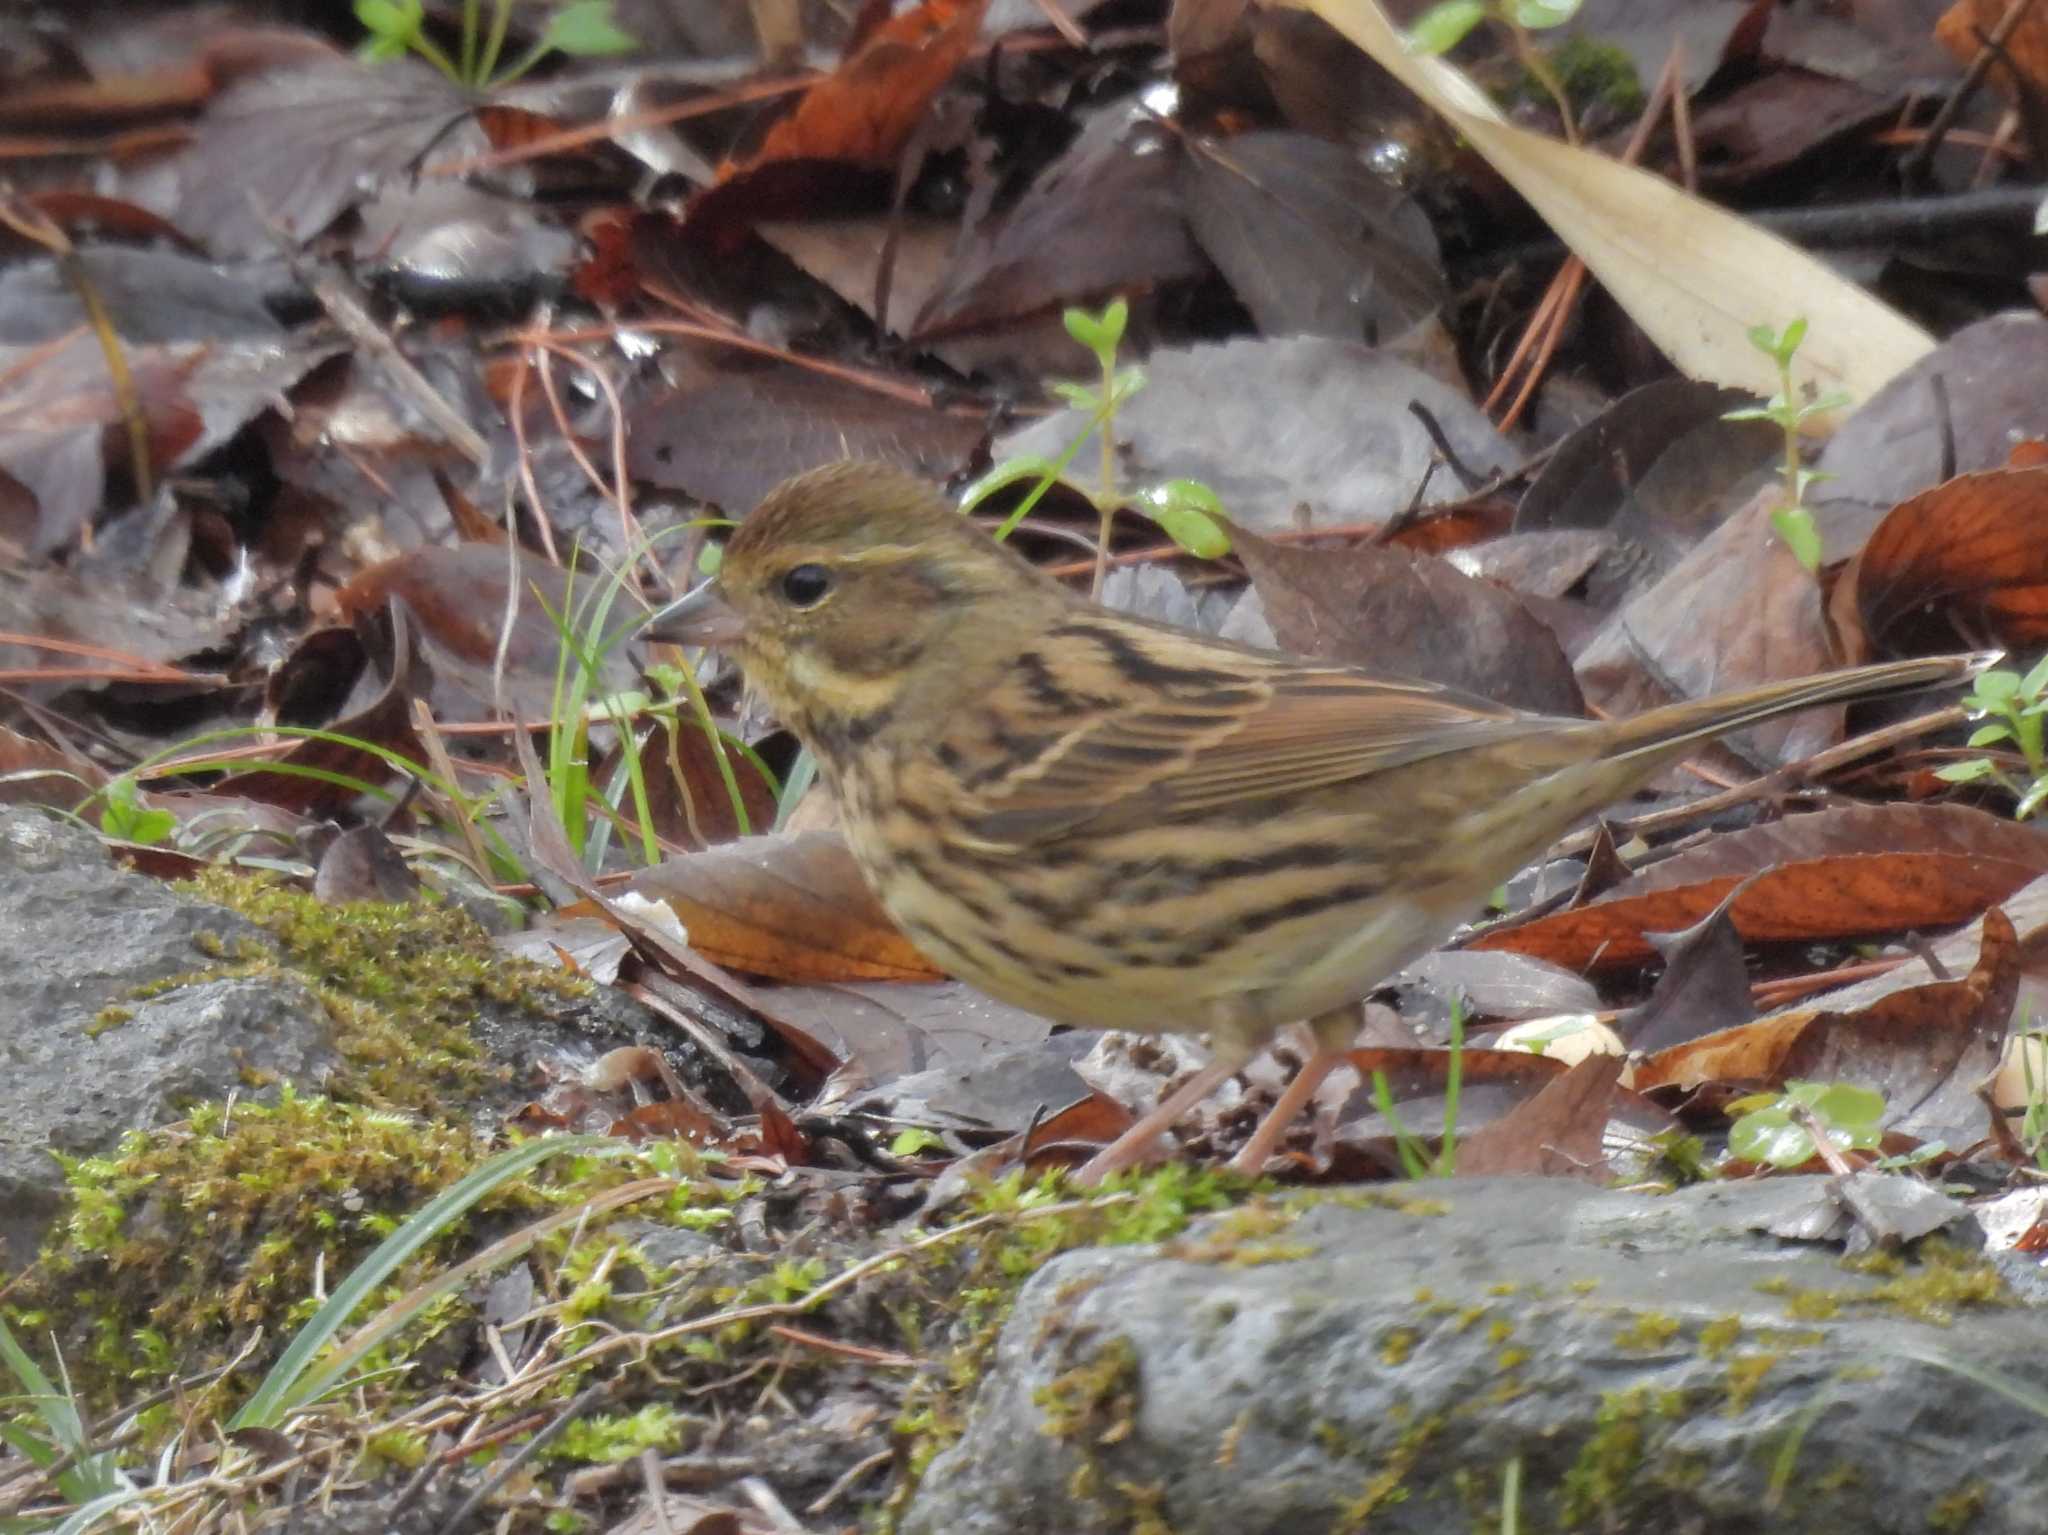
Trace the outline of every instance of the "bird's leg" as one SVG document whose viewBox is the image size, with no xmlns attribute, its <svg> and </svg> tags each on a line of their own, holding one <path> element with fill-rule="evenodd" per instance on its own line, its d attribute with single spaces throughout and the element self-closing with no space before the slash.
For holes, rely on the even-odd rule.
<svg viewBox="0 0 2048 1535">
<path fill-rule="evenodd" d="M 1360 1017 L 1356 1002 L 1318 1015 L 1308 1026 L 1314 1041 L 1313 1051 L 1230 1165 L 1233 1171 L 1252 1177 L 1260 1175 L 1286 1131 L 1329 1074 L 1346 1061 L 1347 1053 L 1357 1036 Z"/>
<path fill-rule="evenodd" d="M 1249 1054 L 1241 1049 L 1225 1049 L 1219 1040 L 1217 1053 L 1209 1062 L 1072 1175 L 1070 1181 L 1079 1188 L 1091 1188 L 1113 1174 L 1144 1162 L 1159 1137 L 1243 1065 Z"/>
</svg>

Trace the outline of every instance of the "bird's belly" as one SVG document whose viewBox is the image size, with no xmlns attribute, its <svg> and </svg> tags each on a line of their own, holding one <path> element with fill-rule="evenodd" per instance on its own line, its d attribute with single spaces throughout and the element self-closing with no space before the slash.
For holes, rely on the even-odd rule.
<svg viewBox="0 0 2048 1535">
<path fill-rule="evenodd" d="M 890 915 L 936 965 L 999 999 L 1074 1026 L 1159 1033 L 1209 1031 L 1223 1019 L 1262 1033 L 1354 1000 L 1452 931 L 1463 912 L 1419 904 L 1404 893 L 1404 884 L 1351 861 L 1342 872 L 1288 867 L 1218 879 L 1145 841 L 1113 836 L 1099 841 L 1059 879 L 1043 853 L 1010 861 L 951 850 L 944 856 L 905 857 L 899 838 L 868 840 L 854 835 L 855 852 Z M 1090 879 L 1090 871 L 1115 870 L 1115 877 Z"/>
<path fill-rule="evenodd" d="M 1069 1025 L 1101 1029 L 1124 1028 L 1149 1032 L 1200 1031 L 1210 1026 L 1206 1015 L 1191 1015 L 1188 975 L 1132 966 L 1127 957 L 1067 926 L 1057 926 L 1035 918 L 1007 898 L 999 884 L 952 872 L 940 882 L 901 871 L 875 883 L 886 910 L 922 952 L 945 971 L 1002 1001 Z"/>
</svg>

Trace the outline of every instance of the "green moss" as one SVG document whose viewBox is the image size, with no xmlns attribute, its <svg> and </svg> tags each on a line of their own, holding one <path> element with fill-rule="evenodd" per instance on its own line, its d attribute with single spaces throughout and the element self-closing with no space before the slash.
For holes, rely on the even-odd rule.
<svg viewBox="0 0 2048 1535">
<path fill-rule="evenodd" d="M 1450 1214 L 1451 1206 L 1447 1201 L 1414 1193 L 1411 1185 L 1368 1185 L 1359 1187 L 1332 1191 L 1316 1191 L 1303 1197 L 1312 1202 L 1327 1203 L 1346 1208 L 1383 1210 L 1417 1218 L 1435 1218 Z"/>
<path fill-rule="evenodd" d="M 1412 1355 L 1417 1342 L 1417 1334 L 1413 1328 L 1398 1327 L 1389 1330 L 1382 1338 L 1379 1353 L 1380 1361 L 1390 1368 L 1396 1368 L 1405 1363 Z"/>
<path fill-rule="evenodd" d="M 419 1430 L 406 1427 L 387 1427 L 370 1433 L 365 1439 L 363 1448 L 366 1456 L 373 1461 L 408 1471 L 415 1471 L 425 1462 L 428 1451 L 427 1436 Z"/>
<path fill-rule="evenodd" d="M 1409 1494 L 1407 1485 L 1422 1454 L 1446 1425 L 1441 1415 L 1412 1422 L 1403 1427 L 1394 1444 L 1358 1495 L 1337 1510 L 1332 1528 L 1336 1532 L 1364 1531 L 1369 1528 L 1372 1516 L 1380 1509 L 1406 1500 Z"/>
<path fill-rule="evenodd" d="M 288 1088 L 276 1105 L 201 1106 L 184 1126 L 128 1135 L 110 1156 L 63 1160 L 73 1205 L 52 1234 L 25 1297 L 89 1331 L 95 1385 L 128 1377 L 154 1381 L 172 1357 L 186 1370 L 225 1359 L 233 1331 L 260 1324 L 277 1336 L 308 1316 L 316 1303 L 316 1265 L 330 1284 L 387 1235 L 405 1215 L 477 1165 L 492 1148 L 472 1131 L 298 1095 Z"/>
<path fill-rule="evenodd" d="M 1615 1336 L 1616 1346 L 1626 1351 L 1655 1352 L 1665 1349 L 1681 1330 L 1681 1324 L 1674 1318 L 1661 1313 L 1644 1312 L 1639 1314 Z"/>
<path fill-rule="evenodd" d="M 1747 1409 L 1768 1372 L 1777 1364 L 1782 1356 L 1772 1353 L 1756 1353 L 1737 1356 L 1729 1361 L 1726 1376 L 1727 1412 L 1731 1417 Z"/>
<path fill-rule="evenodd" d="M 1575 1528 L 1597 1518 L 1610 1522 L 1635 1489 L 1637 1474 L 1645 1453 L 1645 1419 L 1651 1411 L 1647 1392 L 1639 1387 L 1603 1393 L 1593 1430 L 1571 1467 L 1566 1470 L 1561 1487 L 1561 1522 L 1565 1528 Z"/>
<path fill-rule="evenodd" d="M 1794 1320 L 1817 1321 L 1830 1320 L 1838 1316 L 1846 1297 L 1838 1293 L 1799 1289 L 1795 1287 L 1787 1292 L 1785 1314 Z"/>
<path fill-rule="evenodd" d="M 1164 1517 L 1166 1490 L 1164 1482 L 1141 1484 L 1119 1479 L 1113 1485 L 1113 1490 L 1122 1501 L 1120 1528 L 1132 1535 L 1173 1535 L 1172 1527 Z"/>
<path fill-rule="evenodd" d="M 570 1422 L 555 1441 L 540 1451 L 543 1459 L 591 1464 L 613 1464 L 632 1459 L 648 1449 L 667 1454 L 682 1447 L 685 1425 L 682 1415 L 669 1403 L 650 1403 L 629 1414 L 591 1414 Z"/>
<path fill-rule="evenodd" d="M 9 1297 L 15 1318 L 32 1309 L 62 1339 L 80 1389 L 93 1401 L 115 1400 L 129 1382 L 153 1389 L 165 1379 L 226 1361 L 255 1328 L 261 1330 L 273 1355 L 350 1269 L 416 1211 L 499 1149 L 495 1141 L 470 1129 L 298 1094 L 288 1086 L 275 1104 L 201 1105 L 184 1124 L 128 1135 L 110 1155 L 65 1161 L 71 1209 L 47 1240 L 40 1261 Z M 495 1191 L 401 1266 L 371 1305 L 390 1300 L 477 1242 L 474 1229 L 537 1213 L 645 1174 L 644 1162 L 566 1156 Z M 623 1248 L 599 1219 L 580 1231 L 556 1233 L 535 1250 L 534 1261 L 560 1265 L 567 1294 L 579 1276 L 616 1265 Z M 747 1185 L 684 1179 L 667 1196 L 633 1204 L 635 1218 L 695 1225 Z M 466 1300 L 450 1295 L 430 1306 L 373 1364 L 393 1364 L 469 1314 Z M 222 1392 L 242 1390 L 268 1355 L 259 1352 Z M 585 1316 L 601 1309 L 594 1291 L 580 1296 Z M 607 1322 L 620 1321 L 615 1298 Z"/>
<path fill-rule="evenodd" d="M 1582 35 L 1569 38 L 1547 52 L 1550 66 L 1563 83 L 1568 97 L 1581 111 L 1599 105 L 1621 119 L 1639 115 L 1647 98 L 1631 57 L 1623 48 Z"/>
<path fill-rule="evenodd" d="M 110 1005 L 99 1010 L 92 1021 L 87 1026 L 85 1032 L 88 1038 L 98 1038 L 101 1034 L 130 1022 L 134 1016 L 134 1009 L 125 1007 Z"/>
<path fill-rule="evenodd" d="M 1293 1261 L 1314 1256 L 1316 1249 L 1309 1244 L 1276 1240 L 1278 1234 L 1290 1228 L 1304 1211 L 1301 1204 L 1284 1204 L 1266 1199 L 1256 1199 L 1208 1223 L 1198 1237 L 1170 1240 L 1161 1245 L 1161 1255 L 1182 1261 L 1238 1267 Z"/>
<path fill-rule="evenodd" d="M 540 1014 L 591 993 L 588 981 L 505 955 L 474 920 L 457 908 L 423 903 L 325 903 L 272 879 L 209 870 L 180 887 L 199 897 L 237 911 L 266 932 L 279 948 L 278 956 L 250 943 L 231 952 L 217 939 L 208 947 L 224 964 L 212 971 L 159 982 L 137 994 L 148 995 L 219 976 L 293 972 L 318 995 L 334 1026 L 334 1044 L 345 1065 L 328 1089 L 337 1097 L 428 1113 L 488 1080 L 489 1070 L 466 1025 L 486 1004 Z"/>
<path fill-rule="evenodd" d="M 1030 1181 L 1018 1172 L 984 1186 L 963 1203 L 957 1223 L 997 1220 L 995 1227 L 978 1238 L 965 1261 L 946 1270 L 931 1331 L 943 1326 L 957 1341 L 937 1370 L 914 1383 L 893 1426 L 904 1451 L 904 1470 L 879 1513 L 885 1528 L 899 1518 L 932 1460 L 964 1433 L 967 1405 L 984 1375 L 1001 1329 L 1024 1283 L 1055 1256 L 1075 1248 L 1160 1243 L 1178 1237 L 1197 1216 L 1225 1210 L 1256 1194 L 1258 1186 L 1233 1176 L 1176 1163 L 1118 1177 L 1096 1198 L 1052 1217 L 1035 1214 L 1071 1200 L 1057 1174 Z M 1066 1323 L 1065 1309 L 1094 1287 L 1091 1280 L 1063 1291 L 1036 1346 L 1056 1347 Z M 1207 1327 L 1228 1325 L 1229 1317 L 1204 1315 L 1196 1320 Z M 1082 1383 L 1070 1380 L 1068 1395 Z"/>
<path fill-rule="evenodd" d="M 1917 1246 L 1915 1263 L 1909 1264 L 1893 1254 L 1874 1254 L 1842 1261 L 1851 1272 L 1882 1276 L 1882 1282 L 1872 1286 L 1828 1291 L 1801 1288 L 1780 1277 L 1758 1283 L 1759 1291 L 1784 1298 L 1787 1317 L 1819 1322 L 1839 1316 L 1846 1307 L 1882 1308 L 1909 1319 L 1946 1325 L 1958 1310 L 1974 1307 L 2002 1307 L 2014 1304 L 2014 1297 L 1996 1267 L 1980 1254 L 1931 1236 Z"/>
<path fill-rule="evenodd" d="M 1957 1488 L 1939 1500 L 1929 1514 L 1928 1523 L 1930 1530 L 1946 1535 L 1966 1530 L 1978 1520 L 1988 1500 L 1988 1489 L 1980 1482 L 1971 1482 Z"/>
<path fill-rule="evenodd" d="M 2015 1304 L 2015 1298 L 1997 1268 L 1982 1254 L 1958 1247 L 1939 1238 L 1929 1238 L 1918 1245 L 1916 1268 L 1901 1267 L 1859 1302 L 1887 1306 L 1910 1318 L 1946 1325 L 1958 1310 L 1979 1307 L 2005 1307 Z"/>
<path fill-rule="evenodd" d="M 1060 1374 L 1034 1393 L 1034 1402 L 1042 1409 L 1041 1433 L 1072 1444 L 1111 1445 L 1122 1441 L 1131 1432 L 1138 1403 L 1138 1377 L 1136 1351 L 1128 1339 L 1110 1339 L 1088 1360 Z"/>
<path fill-rule="evenodd" d="M 1698 1339 L 1702 1354 L 1710 1360 L 1719 1358 L 1739 1341 L 1743 1332 L 1743 1321 L 1738 1315 L 1728 1315 L 1702 1326 Z"/>
</svg>

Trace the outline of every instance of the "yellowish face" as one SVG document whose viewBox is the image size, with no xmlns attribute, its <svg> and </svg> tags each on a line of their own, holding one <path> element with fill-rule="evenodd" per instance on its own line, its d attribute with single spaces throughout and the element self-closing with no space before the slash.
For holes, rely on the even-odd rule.
<svg viewBox="0 0 2048 1535">
<path fill-rule="evenodd" d="M 707 615 L 692 637 L 728 649 L 773 708 L 802 733 L 822 714 L 871 715 L 891 702 L 920 667 L 959 668 L 1003 645 L 1005 600 L 1043 601 L 1052 582 L 977 530 L 920 480 L 885 466 L 850 462 L 801 476 L 781 487 L 744 521 L 727 545 L 712 601 L 722 612 Z"/>
</svg>

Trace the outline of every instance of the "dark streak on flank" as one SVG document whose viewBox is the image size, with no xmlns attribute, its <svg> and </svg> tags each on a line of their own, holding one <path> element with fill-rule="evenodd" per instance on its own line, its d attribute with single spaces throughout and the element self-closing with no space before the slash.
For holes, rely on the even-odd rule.
<svg viewBox="0 0 2048 1535">
<path fill-rule="evenodd" d="M 982 946 L 1010 961 L 1014 965 L 1041 982 L 1049 981 L 1052 975 L 1043 961 L 1027 954 L 1013 944 L 990 931 L 977 936 Z"/>
<path fill-rule="evenodd" d="M 1100 888 L 1091 882 L 1068 897 L 1056 898 L 1032 886 L 1030 882 L 1019 881 L 1007 893 L 1009 898 L 1049 927 L 1063 931 L 1073 928 L 1083 916 L 1096 907 L 1101 893 Z"/>
<path fill-rule="evenodd" d="M 1336 841 L 1291 843 L 1256 854 L 1202 862 L 1166 856 L 1120 861 L 1106 868 L 1103 880 L 1113 888 L 1152 877 L 1172 882 L 1196 879 L 1204 881 L 1249 878 L 1286 871 L 1324 869 L 1340 865 L 1356 857 L 1356 850 Z"/>
<path fill-rule="evenodd" d="M 832 716 L 818 721 L 821 731 L 828 731 L 835 735 L 839 746 L 849 748 L 858 748 L 865 745 L 890 724 L 893 718 L 893 706 L 885 705 L 864 714 L 847 716 Z"/>
<path fill-rule="evenodd" d="M 904 852 L 901 864 L 914 877 L 943 895 L 981 926 L 991 929 L 997 925 L 996 912 L 958 877 L 956 873 L 936 864 L 920 850 Z"/>
<path fill-rule="evenodd" d="M 1378 684 L 1365 679 L 1304 680 L 1286 682 L 1280 691 L 1290 699 L 1347 699 L 1363 704 L 1369 701 L 1413 701 L 1427 704 L 1447 700 L 1463 701 L 1464 697 L 1447 689 L 1424 684 L 1394 686 Z"/>
<path fill-rule="evenodd" d="M 1238 914 L 1223 937 L 1233 937 L 1260 932 L 1285 922 L 1315 915 L 1341 906 L 1368 901 L 1384 893 L 1384 885 L 1374 881 L 1353 881 L 1323 890 L 1311 892 L 1279 904 L 1252 909 Z"/>
</svg>

